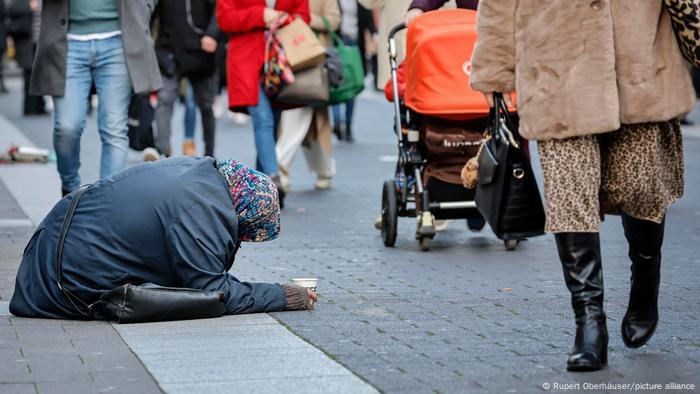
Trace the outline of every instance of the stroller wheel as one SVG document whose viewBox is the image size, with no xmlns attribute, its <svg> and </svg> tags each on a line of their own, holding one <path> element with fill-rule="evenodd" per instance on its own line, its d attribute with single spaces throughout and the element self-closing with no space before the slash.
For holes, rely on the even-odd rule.
<svg viewBox="0 0 700 394">
<path fill-rule="evenodd" d="M 516 250 L 518 246 L 520 241 L 516 239 L 511 239 L 513 240 L 505 240 L 504 243 L 506 250 L 511 251 L 512 251 Z"/>
<path fill-rule="evenodd" d="M 381 235 L 385 246 L 390 247 L 395 245 L 397 234 L 398 211 L 397 200 L 397 196 L 394 181 L 392 180 L 388 180 L 384 182 L 382 197 L 382 212 Z"/>
<path fill-rule="evenodd" d="M 427 237 L 422 237 L 419 239 L 420 245 L 422 251 L 429 251 L 431 248 L 431 242 L 432 238 L 425 236 Z"/>
</svg>

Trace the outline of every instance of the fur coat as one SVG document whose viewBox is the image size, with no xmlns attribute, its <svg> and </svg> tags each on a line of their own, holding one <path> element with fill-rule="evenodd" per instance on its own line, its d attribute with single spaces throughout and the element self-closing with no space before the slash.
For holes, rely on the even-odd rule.
<svg viewBox="0 0 700 394">
<path fill-rule="evenodd" d="M 537 140 L 561 139 L 576 136 L 616 131 L 621 125 L 669 120 L 692 110 L 695 100 L 693 86 L 673 32 L 670 19 L 661 2 L 648 0 L 482 0 L 479 6 L 477 26 L 479 37 L 472 59 L 471 85 L 474 89 L 483 92 L 505 92 L 517 89 L 517 103 L 521 121 L 520 130 L 524 137 Z"/>
</svg>

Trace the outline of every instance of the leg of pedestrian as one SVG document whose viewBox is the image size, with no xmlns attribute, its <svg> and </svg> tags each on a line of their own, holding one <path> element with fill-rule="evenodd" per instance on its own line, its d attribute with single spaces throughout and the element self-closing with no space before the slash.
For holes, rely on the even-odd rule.
<svg viewBox="0 0 700 394">
<path fill-rule="evenodd" d="M 280 206 L 284 208 L 284 201 L 285 193 L 280 180 L 278 163 L 275 150 L 276 136 L 276 123 L 275 119 L 277 115 L 273 109 L 261 85 L 259 89 L 259 97 L 257 105 L 248 107 L 248 111 L 253 122 L 253 126 L 257 156 L 256 161 L 256 166 L 258 170 L 271 177 L 277 187 L 279 195 Z"/>
<path fill-rule="evenodd" d="M 194 139 L 196 125 L 197 109 L 197 105 L 192 85 L 189 80 L 185 80 L 185 92 L 184 96 L 185 106 L 184 125 L 185 131 L 184 129 L 183 155 L 188 156 L 196 156 L 196 146 Z"/>
<path fill-rule="evenodd" d="M 540 142 L 538 146 L 544 175 L 547 215 L 547 230 L 554 233 L 563 270 L 566 285 L 571 294 L 571 303 L 575 314 L 576 328 L 575 342 L 567 362 L 567 369 L 574 371 L 599 370 L 606 365 L 608 340 L 605 314 L 603 308 L 603 286 L 602 263 L 598 231 L 600 226 L 600 208 L 599 196 L 601 173 L 601 164 L 599 140 L 597 136 L 585 136 L 560 140 Z"/>
<path fill-rule="evenodd" d="M 309 107 L 300 108 L 284 111 L 281 115 L 278 138 L 275 148 L 277 158 L 279 162 L 281 183 L 285 189 L 289 189 L 289 171 L 296 153 L 307 135 L 313 119 L 313 109 Z"/>
<path fill-rule="evenodd" d="M 307 139 L 308 144 L 303 145 L 303 150 L 309 169 L 317 173 L 317 179 L 315 183 L 315 188 L 319 190 L 326 190 L 331 188 L 331 180 L 336 173 L 336 166 L 335 161 L 331 155 L 325 150 L 318 139 Z"/>
<path fill-rule="evenodd" d="M 172 116 L 173 108 L 177 95 L 179 83 L 177 77 L 162 76 L 163 86 L 158 93 L 158 103 L 155 112 L 156 129 L 157 127 L 155 145 L 159 153 L 168 156 L 172 153 L 170 142 Z"/>
<path fill-rule="evenodd" d="M 345 103 L 345 140 L 351 143 L 355 141 L 353 136 L 352 129 L 354 109 L 355 99 L 351 99 Z"/>
<path fill-rule="evenodd" d="M 197 104 L 200 110 L 202 121 L 203 136 L 205 147 L 204 155 L 214 157 L 216 126 L 216 121 L 213 110 L 215 89 L 213 77 L 201 78 L 203 79 L 190 80 L 193 88 Z"/>
<path fill-rule="evenodd" d="M 605 205 L 620 208 L 625 236 L 629 246 L 629 257 L 632 263 L 631 287 L 627 311 L 622 322 L 621 333 L 624 344 L 634 349 L 645 344 L 655 332 L 658 322 L 658 299 L 660 279 L 661 251 L 667 207 L 684 193 L 684 165 L 682 136 L 678 121 L 673 121 L 624 126 L 616 132 L 606 136 L 603 146 L 603 183 L 601 187 Z"/>
<path fill-rule="evenodd" d="M 95 41 L 96 51 L 96 62 L 94 70 L 94 78 L 99 100 L 98 115 L 98 127 L 102 144 L 100 178 L 108 177 L 125 169 L 127 165 L 128 141 L 128 109 L 132 93 L 131 83 L 125 60 L 121 36 L 116 36 L 111 38 Z"/>
<path fill-rule="evenodd" d="M 64 96 L 53 96 L 54 108 L 54 128 L 53 143 L 57 158 L 57 168 L 62 182 L 62 191 L 64 195 L 78 188 L 81 182 L 78 171 L 80 167 L 80 139 L 85 126 L 87 110 L 87 102 L 92 80 L 89 61 L 90 56 L 88 43 L 76 41 L 69 41 L 67 55 L 67 76 Z"/>
</svg>

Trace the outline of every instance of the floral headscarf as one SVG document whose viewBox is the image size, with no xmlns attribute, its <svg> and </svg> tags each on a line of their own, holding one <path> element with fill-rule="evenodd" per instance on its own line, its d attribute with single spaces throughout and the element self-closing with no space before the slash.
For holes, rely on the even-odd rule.
<svg viewBox="0 0 700 394">
<path fill-rule="evenodd" d="M 260 242 L 274 239 L 278 237 L 280 230 L 280 212 L 277 188 L 268 176 L 233 160 L 229 159 L 217 161 L 216 166 L 219 172 L 226 178 L 238 219 L 238 237 L 240 241 L 251 242 Z"/>
</svg>

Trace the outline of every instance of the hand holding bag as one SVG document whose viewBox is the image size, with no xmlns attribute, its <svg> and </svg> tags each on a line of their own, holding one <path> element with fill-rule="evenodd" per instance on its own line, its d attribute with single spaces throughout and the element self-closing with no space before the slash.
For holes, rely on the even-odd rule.
<svg viewBox="0 0 700 394">
<path fill-rule="evenodd" d="M 284 85 L 293 83 L 295 78 L 287 58 L 285 52 L 276 35 L 277 30 L 284 24 L 288 17 L 285 13 L 275 20 L 266 32 L 266 37 L 263 72 L 262 78 L 264 91 L 268 97 L 273 98 L 277 96 Z"/>
<path fill-rule="evenodd" d="M 147 284 L 139 286 L 128 284 L 116 288 L 103 294 L 98 301 L 88 304 L 68 290 L 63 283 L 62 276 L 62 252 L 66 236 L 79 201 L 83 194 L 90 186 L 83 186 L 72 194 L 72 199 L 67 210 L 60 232 L 56 252 L 57 284 L 60 291 L 80 314 L 91 319 L 94 307 L 100 306 L 103 313 L 111 320 L 121 323 L 134 323 L 221 317 L 226 311 L 222 292 L 211 292 L 192 289 L 163 287 L 152 284 Z"/>
<path fill-rule="evenodd" d="M 675 34 L 681 51 L 686 60 L 696 67 L 700 67 L 700 0 L 664 0 L 664 4 L 670 16 Z"/>
<path fill-rule="evenodd" d="M 475 196 L 477 208 L 487 221 L 496 235 L 503 240 L 518 240 L 544 234 L 545 214 L 535 177 L 527 154 L 522 147 L 522 140 L 512 122 L 505 102 L 501 94 L 494 94 L 495 105 L 490 112 L 486 139 L 479 155 L 478 181 Z"/>
</svg>

